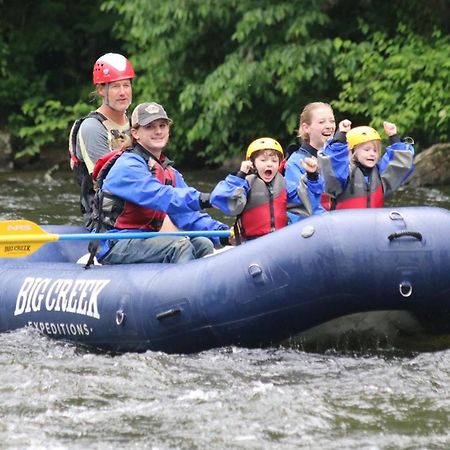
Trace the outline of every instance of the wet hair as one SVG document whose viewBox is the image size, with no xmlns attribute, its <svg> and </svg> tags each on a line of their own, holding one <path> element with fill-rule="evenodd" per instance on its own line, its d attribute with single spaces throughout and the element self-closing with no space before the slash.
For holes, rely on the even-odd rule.
<svg viewBox="0 0 450 450">
<path fill-rule="evenodd" d="M 302 131 L 302 123 L 306 123 L 310 125 L 312 121 L 312 116 L 314 111 L 319 108 L 328 107 L 333 113 L 333 110 L 330 104 L 322 102 L 311 102 L 305 106 L 302 112 L 300 113 L 298 130 L 297 137 L 301 138 L 304 142 L 309 142 L 310 136 Z"/>
<path fill-rule="evenodd" d="M 102 101 L 103 99 L 103 97 L 99 94 L 97 85 L 96 85 L 94 90 L 89 93 L 89 97 L 90 99 L 89 103 L 95 103 L 99 101 L 99 100 Z"/>
</svg>

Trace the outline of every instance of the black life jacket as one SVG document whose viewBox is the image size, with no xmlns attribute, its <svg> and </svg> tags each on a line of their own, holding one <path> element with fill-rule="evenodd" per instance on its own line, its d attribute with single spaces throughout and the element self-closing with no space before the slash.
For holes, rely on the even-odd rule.
<svg viewBox="0 0 450 450">
<path fill-rule="evenodd" d="M 70 164 L 75 180 L 81 189 L 80 196 L 80 206 L 81 212 L 84 218 L 85 225 L 88 230 L 93 230 L 93 224 L 91 220 L 92 206 L 94 199 L 95 192 L 92 178 L 84 161 L 77 156 L 76 151 L 78 132 L 84 120 L 88 118 L 93 118 L 97 119 L 118 143 L 123 142 L 125 135 L 118 130 L 111 128 L 106 125 L 109 120 L 105 115 L 97 111 L 91 111 L 89 114 L 76 120 L 72 126 L 69 135 L 68 150 L 69 152 Z M 117 147 L 114 144 L 113 148 Z"/>
<path fill-rule="evenodd" d="M 85 225 L 88 230 L 92 230 L 93 225 L 91 221 L 91 216 L 92 204 L 95 192 L 90 174 L 85 163 L 77 156 L 76 152 L 77 136 L 82 123 L 86 118 L 94 118 L 98 120 L 103 124 L 107 119 L 104 115 L 96 111 L 91 111 L 89 114 L 74 121 L 69 134 L 68 150 L 70 167 L 73 173 L 75 180 L 81 189 L 80 194 L 80 209 L 84 219 Z"/>
<path fill-rule="evenodd" d="M 69 135 L 68 149 L 69 153 L 69 159 L 70 167 L 74 172 L 75 176 L 77 168 L 84 165 L 86 171 L 87 173 L 87 168 L 84 162 L 80 159 L 78 157 L 76 153 L 77 136 L 82 123 L 85 119 L 90 118 L 94 118 L 100 121 L 103 125 L 108 119 L 104 115 L 97 111 L 91 111 L 90 113 L 83 117 L 76 119 L 72 125 Z M 82 185 L 80 182 L 78 184 Z"/>
</svg>

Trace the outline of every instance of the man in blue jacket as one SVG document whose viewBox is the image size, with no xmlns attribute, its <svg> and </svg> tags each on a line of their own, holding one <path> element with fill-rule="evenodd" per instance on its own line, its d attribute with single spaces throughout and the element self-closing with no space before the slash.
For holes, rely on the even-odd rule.
<svg viewBox="0 0 450 450">
<path fill-rule="evenodd" d="M 172 162 L 162 153 L 169 139 L 171 120 L 162 106 L 153 102 L 138 104 L 133 112 L 131 122 L 132 126 L 131 130 L 134 146 L 106 162 L 98 173 L 97 180 L 100 187 L 97 197 L 98 212 L 97 219 L 97 231 L 127 232 L 132 231 L 164 231 L 168 222 L 179 230 L 192 231 L 206 231 L 228 229 L 226 225 L 201 212 L 202 208 L 209 207 L 209 194 L 204 194 L 187 185 L 180 173 L 172 166 Z M 213 242 L 205 237 L 197 237 L 193 238 L 163 235 L 147 239 L 123 239 L 104 242 L 98 252 L 97 259 L 103 264 L 138 263 L 162 262 L 167 263 L 184 262 L 213 253 Z"/>
</svg>

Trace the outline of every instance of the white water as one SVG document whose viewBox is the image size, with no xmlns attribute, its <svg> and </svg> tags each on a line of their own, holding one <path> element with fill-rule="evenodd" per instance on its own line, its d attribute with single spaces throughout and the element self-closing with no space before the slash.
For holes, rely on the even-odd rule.
<svg viewBox="0 0 450 450">
<path fill-rule="evenodd" d="M 201 449 L 450 449 L 450 350 L 432 352 L 400 349 L 383 342 L 344 347 L 337 351 L 316 349 L 315 353 L 292 348 L 248 349 L 224 348 L 193 355 L 169 355 L 152 352 L 114 356 L 93 353 L 48 339 L 30 329 L 0 335 L 0 443 L 6 449 Z M 77 191 L 67 174 L 56 174 L 56 180 L 48 180 L 40 173 L 0 175 L 0 216 L 3 220 L 25 218 L 42 224 L 81 223 L 78 211 Z M 450 189 L 402 191 L 394 198 L 400 205 L 427 204 L 450 208 Z M 210 184 L 193 178 L 193 183 L 205 191 Z"/>
</svg>

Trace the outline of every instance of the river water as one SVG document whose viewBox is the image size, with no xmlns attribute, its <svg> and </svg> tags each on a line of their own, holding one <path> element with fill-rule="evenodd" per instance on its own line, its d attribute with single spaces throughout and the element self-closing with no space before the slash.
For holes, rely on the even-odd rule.
<svg viewBox="0 0 450 450">
<path fill-rule="evenodd" d="M 262 349 L 223 348 L 192 355 L 169 355 L 151 352 L 116 356 L 93 353 L 68 344 L 50 340 L 31 330 L 21 330 L 0 335 L 0 447 L 10 449 L 155 449 L 446 449 L 450 448 L 450 350 L 422 351 L 392 347 L 347 348 L 307 352 L 295 347 L 285 347 Z M 67 172 L 50 174 L 28 172 L 19 174 L 0 174 L 0 216 L 2 220 L 25 218 L 41 224 L 81 223 L 78 212 L 77 189 Z M 450 209 L 450 187 L 439 189 L 402 190 L 389 201 L 391 205 L 435 205 Z M 188 175 L 186 180 L 205 192 L 221 174 L 201 172 Z"/>
</svg>

